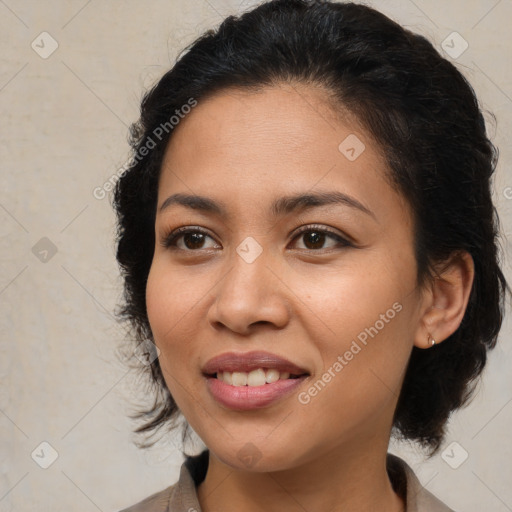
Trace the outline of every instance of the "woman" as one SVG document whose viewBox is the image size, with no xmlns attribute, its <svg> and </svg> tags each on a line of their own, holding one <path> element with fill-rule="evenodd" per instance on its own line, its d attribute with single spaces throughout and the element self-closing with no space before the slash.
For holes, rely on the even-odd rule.
<svg viewBox="0 0 512 512">
<path fill-rule="evenodd" d="M 117 257 L 125 279 L 125 303 L 120 315 L 130 320 L 140 342 L 149 340 L 152 353 L 147 368 L 157 388 L 157 397 L 138 432 L 149 432 L 175 423 L 180 412 L 208 448 L 200 455 L 186 457 L 178 482 L 124 512 L 271 510 L 419 512 L 451 510 L 423 487 L 404 460 L 387 453 L 390 435 L 419 442 L 431 455 L 440 448 L 449 414 L 467 402 L 501 327 L 507 284 L 499 265 L 496 240 L 498 221 L 491 199 L 491 180 L 497 158 L 472 89 L 460 73 L 422 37 L 409 32 L 380 13 L 363 5 L 300 0 L 273 0 L 237 18 L 230 17 L 194 42 L 142 101 L 140 121 L 131 130 L 134 159 L 115 187 L 115 204 L 119 224 Z"/>
</svg>

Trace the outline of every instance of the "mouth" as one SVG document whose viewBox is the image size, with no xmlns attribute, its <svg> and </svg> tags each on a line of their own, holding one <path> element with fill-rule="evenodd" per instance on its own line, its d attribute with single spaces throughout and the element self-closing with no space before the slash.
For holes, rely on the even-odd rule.
<svg viewBox="0 0 512 512">
<path fill-rule="evenodd" d="M 310 374 L 310 372 L 285 358 L 271 353 L 259 351 L 242 353 L 224 353 L 209 360 L 201 369 L 212 397 L 223 407 L 234 410 L 244 411 L 266 407 L 290 395 L 293 391 L 298 389 Z"/>
<path fill-rule="evenodd" d="M 242 353 L 228 352 L 215 357 L 211 359 L 203 366 L 202 371 L 205 376 L 218 379 L 228 384 L 235 386 L 261 386 L 267 384 L 271 384 L 280 380 L 295 379 L 309 375 L 308 371 L 285 358 L 268 352 L 260 351 L 254 351 Z"/>
<path fill-rule="evenodd" d="M 241 386 L 247 386 L 254 387 L 272 384 L 280 380 L 297 379 L 309 375 L 307 372 L 303 373 L 292 373 L 284 371 L 281 371 L 275 368 L 258 368 L 249 372 L 243 371 L 220 371 L 210 374 L 204 374 L 208 377 L 217 379 L 227 384 L 238 387 Z"/>
</svg>

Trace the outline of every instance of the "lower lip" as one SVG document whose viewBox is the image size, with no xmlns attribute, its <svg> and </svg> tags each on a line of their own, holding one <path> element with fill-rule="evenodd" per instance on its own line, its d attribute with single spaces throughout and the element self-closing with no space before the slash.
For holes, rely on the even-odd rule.
<svg viewBox="0 0 512 512">
<path fill-rule="evenodd" d="M 214 377 L 206 377 L 208 388 L 213 397 L 221 404 L 231 409 L 240 410 L 251 410 L 265 407 L 293 392 L 296 388 L 300 386 L 307 376 L 305 375 L 298 378 L 279 380 L 273 383 L 260 386 L 236 386 L 230 385 Z"/>
</svg>

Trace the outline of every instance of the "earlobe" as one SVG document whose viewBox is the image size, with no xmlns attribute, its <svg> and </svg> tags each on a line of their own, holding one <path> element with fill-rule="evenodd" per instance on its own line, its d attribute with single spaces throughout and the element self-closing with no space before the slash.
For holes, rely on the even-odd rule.
<svg viewBox="0 0 512 512">
<path fill-rule="evenodd" d="M 414 345 L 422 349 L 430 348 L 441 343 L 457 330 L 464 316 L 472 288 L 474 277 L 474 263 L 470 254 L 465 251 L 453 253 L 448 262 L 444 263 L 426 291 L 428 296 L 425 302 L 424 310 L 415 337 Z"/>
</svg>

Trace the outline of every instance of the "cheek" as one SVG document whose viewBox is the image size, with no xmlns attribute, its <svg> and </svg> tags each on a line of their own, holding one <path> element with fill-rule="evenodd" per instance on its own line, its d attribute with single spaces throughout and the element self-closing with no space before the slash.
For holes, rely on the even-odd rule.
<svg viewBox="0 0 512 512">
<path fill-rule="evenodd" d="M 172 311 L 173 303 L 172 296 L 169 292 L 170 289 L 164 275 L 159 271 L 158 266 L 153 263 L 149 273 L 146 288 L 146 303 L 147 313 L 152 332 L 158 347 L 161 342 L 162 335 L 165 331 L 165 325 L 169 323 L 170 315 L 165 314 L 166 311 Z"/>
<path fill-rule="evenodd" d="M 156 258 L 149 272 L 146 289 L 146 304 L 148 318 L 155 343 L 160 351 L 159 362 L 169 389 L 177 401 L 180 394 L 180 386 L 178 382 L 190 381 L 194 376 L 189 369 L 194 367 L 198 353 L 197 343 L 205 336 L 200 333 L 201 324 L 197 320 L 199 308 L 203 307 L 202 300 L 206 300 L 207 292 L 211 287 L 208 280 L 199 279 L 191 279 L 177 269 L 172 267 L 162 258 Z"/>
<path fill-rule="evenodd" d="M 184 301 L 180 300 L 179 293 L 176 293 L 176 285 L 173 281 L 172 273 L 162 272 L 158 262 L 154 262 L 149 272 L 146 289 L 146 304 L 148 318 L 155 343 L 159 350 L 159 362 L 166 385 L 174 399 L 180 407 L 180 387 L 178 383 L 183 377 L 180 373 L 180 367 L 184 368 L 183 361 L 187 359 L 187 355 L 182 351 L 186 350 L 186 344 L 172 341 L 177 340 L 176 331 L 180 324 L 178 320 L 184 316 Z M 174 365 L 174 361 L 181 361 L 181 365 Z"/>
<path fill-rule="evenodd" d="M 324 367 L 315 378 L 329 381 L 324 389 L 320 383 L 322 397 L 318 402 L 323 402 L 326 409 L 332 406 L 342 417 L 351 410 L 356 418 L 359 414 L 371 414 L 396 398 L 411 349 L 417 297 L 415 293 L 415 269 L 414 260 L 402 258 L 397 263 L 375 252 L 372 257 L 360 258 L 328 282 L 317 281 L 315 288 L 307 293 L 309 309 L 317 312 L 322 321 L 318 323 L 325 335 L 320 335 L 314 339 Z M 310 325 L 309 332 L 315 332 Z"/>
<path fill-rule="evenodd" d="M 190 356 L 186 353 L 191 344 L 179 343 L 179 339 L 184 340 L 183 328 L 185 324 L 186 314 L 190 307 L 186 298 L 176 283 L 176 273 L 166 272 L 157 263 L 152 265 L 148 278 L 146 289 L 146 304 L 148 318 L 155 343 L 160 351 L 159 362 L 166 383 L 173 396 L 176 391 L 175 378 L 180 378 L 180 368 L 184 369 L 183 361 L 188 360 Z M 182 364 L 173 364 L 180 360 Z"/>
<path fill-rule="evenodd" d="M 201 294 L 197 287 L 202 283 L 183 278 L 183 272 L 172 268 L 160 258 L 155 260 L 151 267 L 148 277 L 146 289 L 146 304 L 148 317 L 155 340 L 157 344 L 165 345 L 171 343 L 177 332 L 181 332 L 187 324 L 187 315 L 193 314 L 193 308 L 200 306 L 199 302 Z"/>
<path fill-rule="evenodd" d="M 407 320 L 400 315 L 406 314 L 404 308 L 398 312 L 394 309 L 385 308 L 375 310 L 379 312 L 376 318 L 372 315 L 355 320 L 348 315 L 338 316 L 338 331 L 340 336 L 318 339 L 318 349 L 321 356 L 323 367 L 316 373 L 303 394 L 298 399 L 302 406 L 303 422 L 308 423 L 308 415 L 319 418 L 324 417 L 330 418 L 330 426 L 326 428 L 325 439 L 337 438 L 343 431 L 348 436 L 361 434 L 386 425 L 399 393 L 402 380 L 412 346 L 408 339 Z M 387 323 L 378 316 L 382 313 L 389 322 Z M 386 315 L 387 310 L 394 312 Z"/>
<path fill-rule="evenodd" d="M 362 250 L 346 254 L 339 265 L 328 270 L 320 266 L 310 268 L 307 272 L 295 269 L 284 275 L 295 295 L 301 299 L 298 304 L 303 303 L 302 322 L 311 324 L 308 330 L 312 330 L 314 322 L 330 340 L 338 338 L 340 342 L 357 337 L 361 332 L 364 339 L 365 329 L 372 329 L 377 323 L 377 330 L 382 333 L 392 331 L 402 325 L 405 314 L 396 310 L 404 308 L 405 304 L 415 299 L 412 292 L 416 289 L 415 270 L 415 263 L 412 255 L 394 257 L 391 251 L 377 250 Z"/>
</svg>

